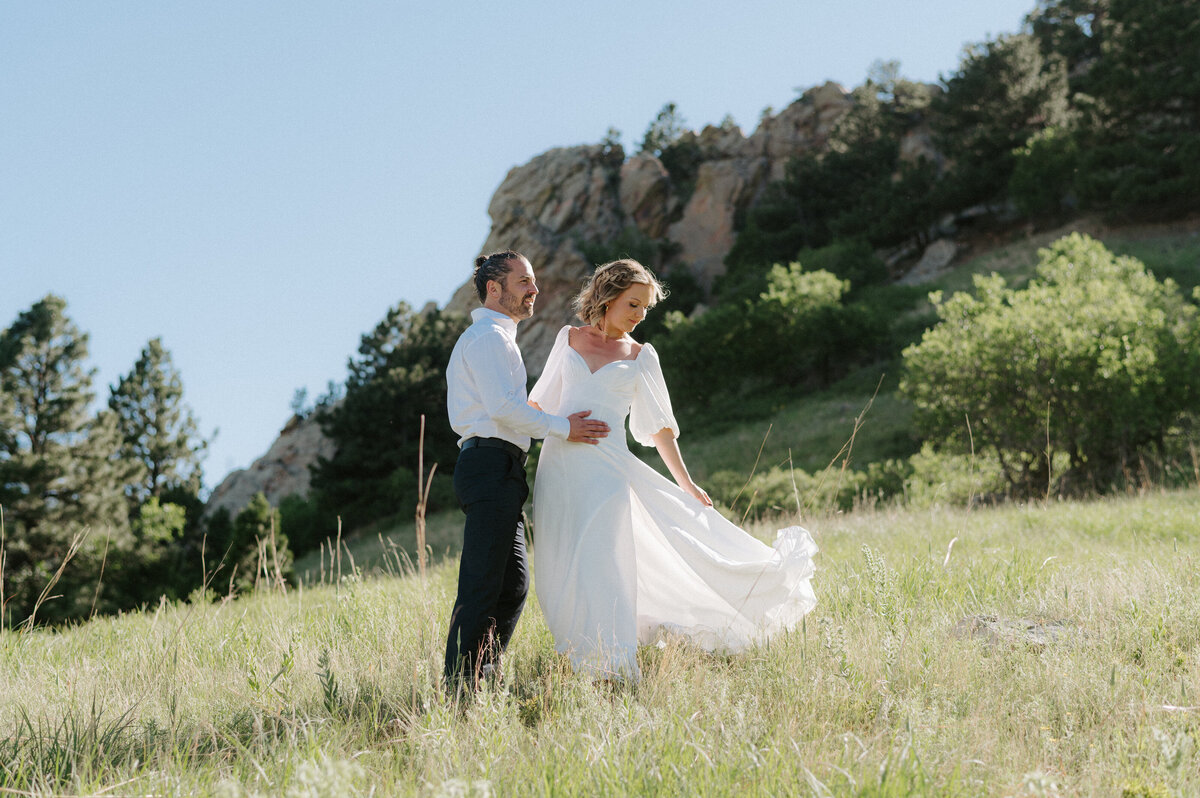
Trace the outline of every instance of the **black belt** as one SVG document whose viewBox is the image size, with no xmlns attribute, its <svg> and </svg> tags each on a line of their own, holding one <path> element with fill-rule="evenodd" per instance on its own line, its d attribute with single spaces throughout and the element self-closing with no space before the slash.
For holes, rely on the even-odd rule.
<svg viewBox="0 0 1200 798">
<path fill-rule="evenodd" d="M 472 437 L 464 441 L 461 447 L 462 451 L 477 447 L 499 448 L 507 452 L 518 460 L 523 467 L 525 465 L 528 454 L 518 446 L 508 441 L 502 439 L 491 437 Z"/>
</svg>

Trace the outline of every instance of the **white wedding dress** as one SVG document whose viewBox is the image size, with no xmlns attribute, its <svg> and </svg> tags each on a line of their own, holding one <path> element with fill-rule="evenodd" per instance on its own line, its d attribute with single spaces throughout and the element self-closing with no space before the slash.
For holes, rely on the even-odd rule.
<svg viewBox="0 0 1200 798">
<path fill-rule="evenodd" d="M 547 438 L 540 453 L 534 490 L 533 535 L 535 592 L 558 650 L 569 655 L 573 668 L 596 678 L 636 680 L 640 675 L 636 659 L 637 645 L 655 642 L 663 634 L 680 634 L 707 650 L 737 652 L 795 626 L 817 603 L 810 582 L 817 547 L 807 531 L 797 526 L 779 531 L 774 548 L 759 541 L 652 469 L 628 450 L 624 433 L 626 416 L 635 440 L 653 446 L 652 435 L 665 427 L 679 434 L 656 351 L 645 343 L 635 360 L 614 361 L 592 373 L 581 355 L 568 345 L 568 326 L 559 332 L 544 371 L 529 397 L 548 413 L 563 415 L 591 409 L 591 418 L 607 421 L 612 431 L 595 446 Z"/>
</svg>

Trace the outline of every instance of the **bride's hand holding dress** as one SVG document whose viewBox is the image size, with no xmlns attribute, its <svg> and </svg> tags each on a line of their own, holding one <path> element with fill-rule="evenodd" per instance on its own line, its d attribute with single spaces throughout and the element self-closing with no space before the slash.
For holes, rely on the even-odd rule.
<svg viewBox="0 0 1200 798">
<path fill-rule="evenodd" d="M 655 433 L 652 437 L 655 446 L 668 469 L 680 487 L 706 506 L 713 507 L 713 502 L 706 492 L 694 483 L 684 463 L 674 432 L 669 426 Z"/>
</svg>

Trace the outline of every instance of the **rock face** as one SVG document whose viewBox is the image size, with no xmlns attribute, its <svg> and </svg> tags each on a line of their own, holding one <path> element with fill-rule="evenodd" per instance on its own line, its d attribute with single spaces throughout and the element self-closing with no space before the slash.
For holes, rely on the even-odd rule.
<svg viewBox="0 0 1200 798">
<path fill-rule="evenodd" d="M 633 223 L 641 233 L 651 238 L 662 238 L 666 233 L 671 196 L 669 174 L 659 159 L 652 155 L 641 153 L 630 158 L 620 167 L 618 194 L 620 206 L 629 216 Z"/>
<path fill-rule="evenodd" d="M 205 513 L 210 514 L 222 508 L 235 515 L 248 504 L 256 493 L 262 491 L 272 506 L 278 506 L 280 500 L 289 495 L 307 495 L 310 483 L 309 466 L 316 463 L 319 457 L 331 457 L 334 452 L 333 442 L 324 436 L 314 414 L 303 420 L 293 416 L 269 450 L 248 468 L 233 471 L 212 491 L 205 508 Z"/>
<path fill-rule="evenodd" d="M 769 162 L 761 157 L 709 160 L 700 165 L 695 190 L 685 208 L 681 219 L 669 228 L 668 238 L 679 246 L 679 258 L 706 289 L 711 287 L 714 279 L 724 271 L 724 257 L 733 245 L 736 234 L 734 227 L 735 218 L 764 183 Z"/>
<path fill-rule="evenodd" d="M 790 158 L 824 148 L 837 121 L 853 106 L 853 100 L 840 85 L 828 83 L 810 90 L 778 114 L 764 116 L 758 129 L 747 138 L 736 125 L 708 126 L 698 133 L 686 133 L 683 140 L 698 153 L 694 186 L 685 198 L 659 158 L 645 152 L 626 159 L 620 149 L 596 145 L 553 149 L 510 171 L 488 206 L 493 225 L 480 251 L 484 254 L 512 248 L 530 257 L 541 291 L 533 319 L 521 323 L 519 339 L 530 375 L 538 375 L 560 326 L 571 321 L 569 302 L 595 265 L 582 252 L 589 243 L 609 241 L 630 228 L 664 245 L 670 259 L 645 264 L 659 272 L 684 267 L 706 288 L 724 271 L 723 262 L 736 237 L 735 220 L 760 197 L 768 182 L 782 178 Z M 469 281 L 455 293 L 446 308 L 466 313 L 479 305 Z"/>
</svg>

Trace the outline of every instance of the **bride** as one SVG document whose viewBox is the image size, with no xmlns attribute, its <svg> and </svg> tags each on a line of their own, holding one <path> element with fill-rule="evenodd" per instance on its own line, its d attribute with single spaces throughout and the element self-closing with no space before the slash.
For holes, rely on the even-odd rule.
<svg viewBox="0 0 1200 798">
<path fill-rule="evenodd" d="M 652 274 L 637 261 L 626 259 L 599 266 L 573 303 L 585 327 L 562 327 L 529 401 L 544 411 L 560 415 L 591 408 L 592 418 L 607 421 L 613 430 L 624 430 L 626 416 L 635 441 L 656 447 L 676 483 L 665 478 L 628 451 L 624 434 L 613 434 L 591 447 L 550 438 L 543 443 L 534 490 L 534 573 L 536 594 L 558 650 L 569 655 L 573 668 L 598 680 L 638 680 L 637 645 L 654 642 L 662 633 L 680 634 L 706 650 L 737 652 L 793 627 L 817 602 L 810 584 L 816 545 L 804 528 L 781 529 L 772 548 L 726 520 L 688 473 L 677 443 L 678 429 L 656 351 L 649 343 L 639 344 L 628 335 L 666 293 Z"/>
</svg>

